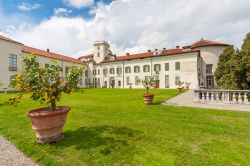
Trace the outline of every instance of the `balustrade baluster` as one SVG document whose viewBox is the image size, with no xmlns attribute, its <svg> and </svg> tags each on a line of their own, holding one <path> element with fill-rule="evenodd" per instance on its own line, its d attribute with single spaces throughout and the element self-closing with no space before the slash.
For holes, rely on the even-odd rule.
<svg viewBox="0 0 250 166">
<path fill-rule="evenodd" d="M 242 103 L 240 104 L 244 103 L 244 101 L 242 97 L 244 97 L 241 95 L 243 95 L 240 91 L 238 94 L 238 103 Z"/>
<path fill-rule="evenodd" d="M 236 103 L 237 102 L 236 99 L 236 95 L 234 91 L 232 94 L 232 103 Z"/>
<path fill-rule="evenodd" d="M 211 101 L 215 101 L 214 96 L 214 92 L 211 92 Z"/>
</svg>

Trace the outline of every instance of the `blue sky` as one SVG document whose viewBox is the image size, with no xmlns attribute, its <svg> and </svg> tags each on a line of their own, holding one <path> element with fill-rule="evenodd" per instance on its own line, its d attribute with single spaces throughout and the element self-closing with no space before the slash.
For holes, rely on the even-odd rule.
<svg viewBox="0 0 250 166">
<path fill-rule="evenodd" d="M 53 15 L 56 8 L 64 8 L 73 11 L 68 15 L 71 17 L 80 16 L 86 18 L 90 18 L 94 16 L 88 13 L 94 5 L 95 6 L 97 3 L 102 2 L 105 4 L 109 4 L 112 0 L 95 0 L 93 4 L 89 6 L 87 6 L 80 8 L 76 8 L 67 4 L 67 3 L 61 0 L 0 0 L 0 3 L 2 7 L 2 12 L 7 15 L 9 13 L 19 13 L 31 17 L 36 21 L 38 22 L 44 19 L 47 19 Z M 31 10 L 23 10 L 19 9 L 19 6 L 23 4 L 31 5 L 35 5 L 38 4 L 38 8 Z"/>
<path fill-rule="evenodd" d="M 23 43 L 29 46 L 44 49 L 50 48 L 51 51 L 67 55 L 73 57 L 77 57 L 93 52 L 93 42 L 97 40 L 107 40 L 111 45 L 111 50 L 119 56 L 127 53 L 137 53 L 155 49 L 172 48 L 178 45 L 182 46 L 191 44 L 203 38 L 206 39 L 235 45 L 236 47 L 240 47 L 245 36 L 250 30 L 250 0 L 225 0 L 221 1 L 215 0 L 116 0 L 113 1 L 109 0 L 7 0 L 0 0 L 0 34 L 7 36 Z"/>
</svg>

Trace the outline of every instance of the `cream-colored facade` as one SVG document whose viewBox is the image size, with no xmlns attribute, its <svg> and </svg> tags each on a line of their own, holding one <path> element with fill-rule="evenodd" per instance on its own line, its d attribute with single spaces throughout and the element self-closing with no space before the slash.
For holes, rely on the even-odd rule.
<svg viewBox="0 0 250 166">
<path fill-rule="evenodd" d="M 213 76 L 217 66 L 219 56 L 223 51 L 227 44 L 220 43 L 206 40 L 201 40 L 191 45 L 182 47 L 178 46 L 173 49 L 166 49 L 150 51 L 139 54 L 127 54 L 123 56 L 117 56 L 110 51 L 110 44 L 105 41 L 96 41 L 93 45 L 93 54 L 87 56 L 83 56 L 78 59 L 71 58 L 64 56 L 53 56 L 58 54 L 56 54 L 46 51 L 28 48 L 28 51 L 24 49 L 24 45 L 15 41 L 6 39 L 0 37 L 0 74 L 1 72 L 0 81 L 0 89 L 4 89 L 8 88 L 11 77 L 21 71 L 22 62 L 21 61 L 22 57 L 32 53 L 37 54 L 39 65 L 44 66 L 49 63 L 50 60 L 55 59 L 59 65 L 63 68 L 62 77 L 66 77 L 67 68 L 71 65 L 84 65 L 87 70 L 84 75 L 83 75 L 79 84 L 81 87 L 118 88 L 144 88 L 136 82 L 138 79 L 142 79 L 154 76 L 159 80 L 159 84 L 156 88 L 177 88 L 176 81 L 191 83 L 190 88 L 213 88 L 216 84 Z M 12 55 L 16 56 L 16 69 L 13 63 Z"/>
<path fill-rule="evenodd" d="M 7 88 L 10 82 L 11 77 L 21 71 L 21 66 L 22 48 L 22 44 L 20 43 L 13 42 L 4 40 L 0 40 L 0 89 L 5 88 Z M 12 66 L 9 63 L 10 56 L 16 56 L 17 58 L 16 65 Z M 15 63 L 14 61 L 13 63 Z"/>
<path fill-rule="evenodd" d="M 104 87 L 111 88 L 109 87 L 120 88 L 143 88 L 142 85 L 137 84 L 137 79 L 143 79 L 151 76 L 159 78 L 159 88 L 177 88 L 176 81 L 191 83 L 190 88 L 212 88 L 216 86 L 216 82 L 214 80 L 214 73 L 217 67 L 218 60 L 219 56 L 223 51 L 227 44 L 209 41 L 203 39 L 191 45 L 183 47 L 178 46 L 174 49 L 166 50 L 166 49 L 151 51 L 150 50 L 146 53 L 138 54 L 126 54 L 124 57 L 116 56 L 109 51 L 110 47 L 108 43 L 104 41 L 99 41 L 94 43 L 93 54 L 91 55 L 81 57 L 78 59 L 85 61 L 88 67 L 85 80 L 85 87 Z M 144 70 L 144 66 L 148 66 L 148 70 Z M 126 72 L 126 68 L 130 68 L 130 72 Z M 102 51 L 106 49 L 106 52 Z M 181 85 L 185 87 L 185 84 Z"/>
<path fill-rule="evenodd" d="M 59 66 L 61 66 L 63 70 L 61 74 L 62 74 L 62 77 L 66 77 L 67 69 L 69 66 L 74 65 L 83 66 L 84 64 L 80 61 L 79 60 L 60 55 L 55 54 L 48 51 L 38 50 L 34 48 L 31 48 L 35 51 L 34 52 L 30 51 L 31 52 L 24 51 L 24 46 L 22 43 L 16 42 L 12 40 L 7 38 L 3 38 L 3 36 L 0 36 L 0 72 L 1 73 L 0 80 L 0 90 L 5 90 L 9 89 L 8 85 L 9 86 L 11 78 L 17 74 L 22 71 L 22 57 L 26 56 L 32 53 L 36 55 L 40 66 L 46 67 L 47 63 L 48 65 L 51 60 L 55 60 Z M 79 84 L 80 87 L 84 87 L 83 81 L 86 77 L 83 75 Z M 56 57 L 54 58 L 50 56 L 54 56 Z M 52 55 L 48 56 L 47 54 Z M 64 57 L 66 57 L 66 61 Z M 40 53 L 35 53 L 38 52 Z"/>
</svg>

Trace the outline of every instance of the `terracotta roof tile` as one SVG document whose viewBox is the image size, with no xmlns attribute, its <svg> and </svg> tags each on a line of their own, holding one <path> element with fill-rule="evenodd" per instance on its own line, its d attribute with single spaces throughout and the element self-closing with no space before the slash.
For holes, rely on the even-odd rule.
<svg viewBox="0 0 250 166">
<path fill-rule="evenodd" d="M 175 49 L 167 49 L 169 50 L 164 50 L 157 55 L 156 54 L 155 56 L 153 52 L 145 52 L 143 53 L 133 54 L 122 56 L 117 56 L 115 59 L 115 61 L 111 61 L 107 60 L 103 61 L 104 63 L 111 62 L 127 60 L 138 59 L 151 57 L 168 56 L 179 54 L 186 53 L 196 52 L 200 51 L 198 49 L 192 50 Z"/>
<path fill-rule="evenodd" d="M 214 45 L 221 46 L 227 46 L 228 44 L 218 42 L 212 41 L 202 39 L 196 42 L 191 45 L 191 49 L 203 46 L 216 46 Z"/>
<path fill-rule="evenodd" d="M 77 59 L 62 55 L 50 52 L 49 52 L 42 50 L 34 48 L 27 46 L 23 46 L 22 48 L 22 52 L 29 53 L 33 53 L 33 54 L 42 56 L 54 59 L 62 60 L 75 63 L 79 64 L 83 64 L 83 62 Z"/>
<path fill-rule="evenodd" d="M 0 35 L 0 39 L 7 41 L 13 42 L 19 44 L 23 44 L 21 43 L 16 41 L 4 36 Z"/>
</svg>

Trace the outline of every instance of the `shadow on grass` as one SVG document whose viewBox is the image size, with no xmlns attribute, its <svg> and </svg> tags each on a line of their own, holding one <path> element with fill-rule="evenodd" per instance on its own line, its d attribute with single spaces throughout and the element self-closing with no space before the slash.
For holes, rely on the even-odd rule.
<svg viewBox="0 0 250 166">
<path fill-rule="evenodd" d="M 93 157 L 93 153 L 103 156 L 109 156 L 115 160 L 132 161 L 135 151 L 135 146 L 134 142 L 140 139 L 140 132 L 130 129 L 126 127 L 102 126 L 91 126 L 89 127 L 81 127 L 76 130 L 66 131 L 64 133 L 64 139 L 57 144 L 51 145 L 60 148 L 67 148 L 71 146 L 75 146 L 73 147 L 80 152 L 84 151 L 85 152 L 91 152 Z"/>
</svg>

